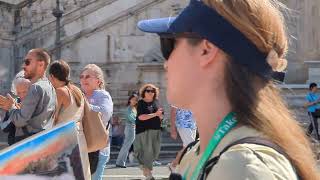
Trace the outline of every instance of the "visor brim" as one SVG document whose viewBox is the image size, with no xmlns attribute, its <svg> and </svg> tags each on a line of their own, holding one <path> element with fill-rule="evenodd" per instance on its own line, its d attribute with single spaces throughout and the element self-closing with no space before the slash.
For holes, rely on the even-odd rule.
<svg viewBox="0 0 320 180">
<path fill-rule="evenodd" d="M 139 29 L 144 32 L 151 33 L 164 34 L 169 33 L 168 31 L 170 26 L 172 23 L 176 18 L 177 17 L 169 17 L 165 18 L 151 19 L 139 21 L 137 26 L 138 26 Z"/>
</svg>

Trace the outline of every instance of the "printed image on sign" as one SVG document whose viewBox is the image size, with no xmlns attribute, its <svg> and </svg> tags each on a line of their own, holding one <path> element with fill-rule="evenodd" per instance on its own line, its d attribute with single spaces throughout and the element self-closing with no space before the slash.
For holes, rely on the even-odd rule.
<svg viewBox="0 0 320 180">
<path fill-rule="evenodd" d="M 0 173 L 1 179 L 31 179 L 35 180 L 48 179 L 61 179 L 80 180 L 84 179 L 84 175 L 81 160 L 79 141 L 76 122 L 72 121 L 58 126 L 50 130 L 47 130 L 37 134 L 27 139 L 5 149 L 0 152 Z"/>
</svg>

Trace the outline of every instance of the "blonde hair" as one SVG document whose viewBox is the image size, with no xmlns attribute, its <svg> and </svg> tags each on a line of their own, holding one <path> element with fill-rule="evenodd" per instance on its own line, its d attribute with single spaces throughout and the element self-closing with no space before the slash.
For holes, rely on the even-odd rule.
<svg viewBox="0 0 320 180">
<path fill-rule="evenodd" d="M 268 62 L 271 67 L 275 70 L 279 70 L 276 68 L 281 66 L 282 70 L 287 66 L 287 62 L 284 58 L 288 50 L 288 41 L 286 29 L 284 25 L 285 21 L 283 16 L 279 9 L 285 9 L 285 5 L 276 0 L 244 0 L 240 1 L 232 0 L 203 0 L 203 2 L 217 11 L 221 15 L 226 19 L 235 27 L 246 36 L 250 41 L 256 45 L 259 50 L 267 54 L 273 51 L 275 51 L 278 57 L 274 62 Z M 263 59 L 260 61 L 264 61 Z"/>
<path fill-rule="evenodd" d="M 319 175 L 316 168 L 316 163 L 309 142 L 305 136 L 303 131 L 287 107 L 280 95 L 278 90 L 271 81 L 266 80 L 249 71 L 247 68 L 234 62 L 230 57 L 226 64 L 225 73 L 226 90 L 232 107 L 232 110 L 236 112 L 239 123 L 250 126 L 263 133 L 273 141 L 283 148 L 288 155 L 296 170 L 301 179 L 319 179 Z M 288 42 L 284 23 L 284 19 L 278 8 L 282 6 L 277 0 L 202 0 L 205 4 L 214 9 L 235 27 L 239 30 L 253 43 L 257 46 L 260 51 L 267 54 L 271 51 L 275 51 L 277 55 L 276 61 L 269 63 L 275 70 L 284 58 L 288 48 Z"/>
<path fill-rule="evenodd" d="M 99 89 L 105 89 L 106 85 L 105 86 L 104 74 L 101 68 L 95 64 L 90 64 L 86 65 L 82 70 L 81 73 L 87 70 L 92 71 L 94 74 L 96 78 L 100 80 Z"/>
</svg>

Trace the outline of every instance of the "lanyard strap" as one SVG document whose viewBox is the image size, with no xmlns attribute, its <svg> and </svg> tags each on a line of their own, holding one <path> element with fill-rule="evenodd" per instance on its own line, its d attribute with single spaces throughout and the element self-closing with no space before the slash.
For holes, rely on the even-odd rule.
<svg viewBox="0 0 320 180">
<path fill-rule="evenodd" d="M 235 118 L 235 114 L 234 112 L 230 112 L 223 120 L 219 125 L 211 139 L 199 161 L 193 173 L 192 174 L 191 179 L 197 179 L 203 167 L 207 161 L 211 156 L 213 152 L 216 148 L 219 143 L 222 139 L 232 128 L 236 126 L 237 122 Z M 185 172 L 184 176 L 185 178 L 187 174 Z"/>
</svg>

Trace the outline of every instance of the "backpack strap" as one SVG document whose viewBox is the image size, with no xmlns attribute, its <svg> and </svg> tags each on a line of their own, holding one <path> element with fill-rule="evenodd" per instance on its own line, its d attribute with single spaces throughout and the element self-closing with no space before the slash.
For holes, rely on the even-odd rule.
<svg viewBox="0 0 320 180">
<path fill-rule="evenodd" d="M 278 145 L 274 143 L 270 140 L 265 138 L 259 137 L 245 137 L 247 138 L 243 138 L 232 143 L 227 146 L 220 152 L 218 156 L 216 156 L 213 158 L 208 160 L 204 166 L 198 178 L 198 180 L 203 180 L 207 178 L 207 176 L 219 160 L 220 156 L 230 148 L 233 146 L 240 144 L 255 144 L 264 146 L 269 147 L 273 149 L 279 153 L 283 155 L 290 161 L 290 159 L 287 153 Z M 263 162 L 264 162 L 261 156 L 253 151 L 256 156 Z M 301 179 L 298 174 L 298 179 Z"/>
<path fill-rule="evenodd" d="M 192 146 L 195 146 L 199 141 L 199 139 L 196 139 L 196 140 L 188 144 L 181 154 L 180 158 L 178 162 L 179 165 L 181 161 L 182 160 L 184 155 L 194 147 Z"/>
<path fill-rule="evenodd" d="M 110 121 L 112 120 L 109 120 L 106 126 L 106 130 L 108 131 L 110 125 Z"/>
<path fill-rule="evenodd" d="M 283 155 L 287 158 L 289 159 L 289 156 L 287 154 L 281 147 L 270 140 L 266 138 L 260 137 L 247 137 L 236 141 L 230 144 L 226 147 L 220 152 L 220 155 L 226 151 L 233 146 L 240 144 L 253 144 L 260 145 L 272 148 L 273 149 L 279 153 Z"/>
<path fill-rule="evenodd" d="M 180 158 L 178 162 L 179 165 L 181 161 L 186 153 L 192 149 L 199 141 L 199 139 L 196 139 L 196 140 L 188 144 L 184 149 L 181 154 Z M 172 172 L 171 173 L 169 177 L 169 180 L 181 180 L 183 179 L 181 175 L 181 174 L 176 173 Z"/>
</svg>

